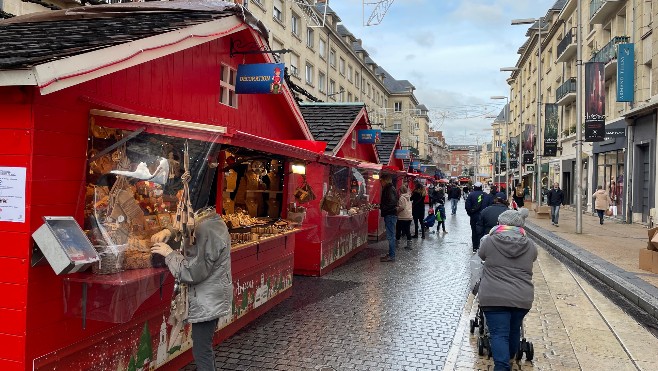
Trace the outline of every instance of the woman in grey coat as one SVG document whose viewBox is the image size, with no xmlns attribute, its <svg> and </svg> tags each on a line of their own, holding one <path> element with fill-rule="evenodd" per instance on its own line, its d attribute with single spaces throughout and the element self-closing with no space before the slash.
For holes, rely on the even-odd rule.
<svg viewBox="0 0 658 371">
<path fill-rule="evenodd" d="M 230 254 L 230 236 L 226 225 L 213 207 L 200 210 L 195 216 L 194 243 L 186 245 L 184 257 L 179 251 L 175 251 L 165 243 L 172 235 L 172 230 L 164 230 L 153 236 L 152 241 L 155 242 L 151 252 L 164 256 L 166 264 L 173 275 L 189 286 L 188 295 L 189 307 L 187 321 L 192 324 L 193 354 L 198 371 L 214 371 L 213 335 L 217 327 L 219 318 L 229 313 L 231 306 L 233 291 Z"/>
<path fill-rule="evenodd" d="M 490 340 L 491 350 L 493 354 L 495 371 L 510 370 L 509 360 L 515 356 L 519 349 L 520 337 L 520 327 L 525 316 L 532 307 L 534 296 L 534 286 L 532 280 L 533 270 L 533 264 L 537 257 L 537 249 L 533 242 L 527 237 L 523 227 L 529 211 L 522 207 L 519 211 L 509 210 L 502 213 L 498 218 L 499 226 L 492 229 L 488 236 L 482 240 L 478 254 L 484 262 L 482 277 L 478 293 L 479 304 L 484 313 L 490 333 Z"/>
</svg>

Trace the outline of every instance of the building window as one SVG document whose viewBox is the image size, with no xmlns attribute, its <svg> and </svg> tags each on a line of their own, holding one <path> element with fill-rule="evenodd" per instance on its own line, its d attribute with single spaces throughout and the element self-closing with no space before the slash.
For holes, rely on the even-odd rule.
<svg viewBox="0 0 658 371">
<path fill-rule="evenodd" d="M 329 87 L 328 94 L 331 95 L 331 99 L 334 99 L 335 101 L 335 95 L 333 95 L 335 92 L 335 82 L 334 80 L 330 80 L 329 83 Z"/>
<path fill-rule="evenodd" d="M 243 0 L 242 2 L 242 6 L 246 9 L 249 9 L 249 0 Z M 255 0 L 257 1 L 259 0 Z"/>
<path fill-rule="evenodd" d="M 334 67 L 335 69 L 336 63 L 336 51 L 333 49 L 331 49 L 329 55 L 329 60 L 330 66 Z"/>
<path fill-rule="evenodd" d="M 298 15 L 294 14 L 292 14 L 291 23 L 291 30 L 292 34 L 298 37 L 299 37 L 299 30 L 300 22 L 300 18 Z"/>
<path fill-rule="evenodd" d="M 313 67 L 311 64 L 307 63 L 306 62 L 305 71 L 305 80 L 307 84 L 312 85 L 313 85 L 313 75 L 314 75 L 313 71 Z"/>
<path fill-rule="evenodd" d="M 401 131 L 402 129 L 402 122 L 398 120 L 395 120 L 393 123 L 393 130 L 397 131 Z"/>
<path fill-rule="evenodd" d="M 273 3 L 273 15 L 274 19 L 280 22 L 283 22 L 283 9 L 284 9 L 282 0 L 274 0 Z"/>
<path fill-rule="evenodd" d="M 312 49 L 314 46 L 314 31 L 311 27 L 307 28 L 307 47 L 308 47 Z"/>
<path fill-rule="evenodd" d="M 236 70 L 226 65 L 222 64 L 220 70 L 220 103 L 237 109 L 238 104 L 237 99 L 237 95 L 235 94 L 236 74 Z"/>
<path fill-rule="evenodd" d="M 367 96 L 370 98 L 372 95 L 372 88 L 370 84 L 371 83 L 367 83 Z"/>
<path fill-rule="evenodd" d="M 358 89 L 360 86 L 360 74 L 357 72 L 355 75 L 355 84 Z"/>
<path fill-rule="evenodd" d="M 347 77 L 348 81 L 352 82 L 353 80 L 353 67 L 350 65 L 348 65 L 348 70 Z"/>
<path fill-rule="evenodd" d="M 318 78 L 318 88 L 320 92 L 324 93 L 326 90 L 326 74 L 321 71 L 319 71 Z"/>
<path fill-rule="evenodd" d="M 352 93 L 348 93 L 347 97 L 347 101 L 350 102 L 354 101 L 353 100 L 353 98 Z"/>
<path fill-rule="evenodd" d="M 342 58 L 340 58 L 339 61 L 339 73 L 344 76 L 345 74 L 345 60 Z"/>
<path fill-rule="evenodd" d="M 343 101 L 343 97 L 344 89 L 342 86 L 339 86 L 338 95 L 338 101 L 342 102 Z"/>
<path fill-rule="evenodd" d="M 299 77 L 299 56 L 291 52 L 290 57 L 290 73 L 292 76 Z"/>
<path fill-rule="evenodd" d="M 320 38 L 319 41 L 319 54 L 322 59 L 325 59 L 326 57 L 326 43 L 324 39 Z"/>
<path fill-rule="evenodd" d="M 401 112 L 402 110 L 402 102 L 394 102 L 394 111 L 397 112 Z"/>
</svg>

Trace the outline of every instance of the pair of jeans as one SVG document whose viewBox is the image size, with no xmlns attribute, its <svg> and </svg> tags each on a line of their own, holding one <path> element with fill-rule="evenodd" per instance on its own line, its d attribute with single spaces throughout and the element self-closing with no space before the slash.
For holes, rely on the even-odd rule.
<svg viewBox="0 0 658 371">
<path fill-rule="evenodd" d="M 437 232 L 442 228 L 444 232 L 446 231 L 445 226 L 445 221 L 441 221 L 437 222 Z"/>
<path fill-rule="evenodd" d="M 192 323 L 192 332 L 191 337 L 193 342 L 192 347 L 192 352 L 198 371 L 216 371 L 213 347 L 213 337 L 218 323 L 218 319 L 213 320 L 195 323 Z"/>
<path fill-rule="evenodd" d="M 600 210 L 596 209 L 596 211 L 600 220 L 600 224 L 603 224 L 604 216 L 604 214 L 605 210 Z"/>
<path fill-rule="evenodd" d="M 396 236 L 395 237 L 396 232 L 396 228 L 397 216 L 395 215 L 388 215 L 384 216 L 384 220 L 386 229 L 386 235 L 389 245 L 389 251 L 388 255 L 392 258 L 395 258 Z"/>
<path fill-rule="evenodd" d="M 480 236 L 477 225 L 477 221 L 479 218 L 479 213 L 470 217 L 470 223 L 472 235 L 472 243 L 473 249 L 474 251 L 479 249 L 480 240 Z"/>
<path fill-rule="evenodd" d="M 488 328 L 490 333 L 490 342 L 491 350 L 494 360 L 494 371 L 507 371 L 511 369 L 509 361 L 517 354 L 520 344 L 520 329 L 523 319 L 529 310 L 527 309 L 498 307 L 494 310 L 484 310 Z"/>
<path fill-rule="evenodd" d="M 552 223 L 557 224 L 558 224 L 559 215 L 560 205 L 556 205 L 558 206 L 550 206 L 551 218 Z"/>
<path fill-rule="evenodd" d="M 407 240 L 410 241 L 411 239 L 411 234 L 410 230 L 411 220 L 398 220 L 396 226 L 396 240 L 398 240 L 401 238 L 402 234 L 406 235 Z"/>
<path fill-rule="evenodd" d="M 454 198 L 450 200 L 451 202 L 452 215 L 456 214 L 457 209 L 457 205 L 460 199 Z"/>
</svg>

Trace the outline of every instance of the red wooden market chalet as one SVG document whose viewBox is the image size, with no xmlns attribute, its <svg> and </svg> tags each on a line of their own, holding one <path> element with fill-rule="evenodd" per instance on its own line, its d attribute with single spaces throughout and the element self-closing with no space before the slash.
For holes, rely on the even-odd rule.
<svg viewBox="0 0 658 371">
<path fill-rule="evenodd" d="M 72 216 L 82 228 L 105 201 L 95 198 L 103 189 L 104 169 L 115 171 L 138 152 L 161 158 L 172 174 L 160 190 L 155 182 L 143 181 L 127 184 L 125 190 L 136 189 L 132 200 L 145 215 L 133 216 L 145 220 L 142 228 L 166 225 L 176 202 L 167 206 L 169 181 L 177 181 L 184 161 L 173 154 L 182 154 L 184 144 L 212 149 L 189 161 L 205 173 L 208 183 L 189 184 L 207 199 L 214 198 L 223 211 L 238 209 L 242 181 L 250 174 L 258 174 L 256 191 L 241 192 L 249 213 L 286 217 L 286 206 L 294 201 L 300 181 L 292 166 L 308 164 L 307 175 L 318 197 L 311 208 L 319 208 L 319 199 L 333 169 L 351 175 L 343 186 L 355 191 L 354 204 L 371 195 L 372 181 L 352 174 L 361 161 L 378 162 L 373 146 L 353 147 L 352 131 L 369 126 L 363 106 L 347 106 L 354 114 L 338 137 L 325 138 L 310 132 L 289 89 L 284 83 L 279 94 L 235 95 L 235 72 L 239 64 L 272 63 L 270 54 L 230 55 L 231 40 L 265 49 L 268 36 L 262 24 L 239 6 L 219 1 L 185 1 L 118 4 L 78 8 L 16 17 L 0 23 L 0 170 L 25 171 L 24 189 L 17 187 L 17 200 L 25 204 L 15 219 L 4 219 L 7 208 L 0 209 L 0 319 L 0 370 L 150 369 L 177 369 L 191 360 L 188 327 L 175 334 L 167 322 L 174 279 L 162 268 L 133 269 L 105 275 L 86 272 L 56 275 L 50 265 L 31 261 L 39 249 L 30 237 L 47 216 Z M 218 343 L 290 295 L 297 230 L 270 225 L 232 234 L 233 312 L 221 320 L 214 342 Z M 331 228 L 341 236 L 341 247 L 346 254 L 365 243 L 366 227 L 355 233 L 343 233 L 343 215 L 331 220 Z M 328 140 L 331 153 L 343 159 L 304 149 L 317 147 L 313 140 Z M 173 346 L 167 342 L 179 334 L 184 341 Z M 155 179 L 161 166 L 144 171 Z M 314 240 L 322 246 L 335 240 Z M 263 185 L 261 178 L 275 179 Z M 130 169 L 143 164 L 129 163 Z"/>
<path fill-rule="evenodd" d="M 321 161 L 307 166 L 307 174 L 314 174 L 306 179 L 310 186 L 329 196 L 310 202 L 306 209 L 305 231 L 296 235 L 295 274 L 319 276 L 325 274 L 340 265 L 367 245 L 368 237 L 368 219 L 371 212 L 379 217 L 379 210 L 370 207 L 379 201 L 380 186 L 377 180 L 381 168 L 375 144 L 359 144 L 358 131 L 371 128 L 365 105 L 361 103 L 301 103 L 300 108 L 314 140 L 328 143 L 324 153 L 344 160 L 340 162 Z"/>
</svg>

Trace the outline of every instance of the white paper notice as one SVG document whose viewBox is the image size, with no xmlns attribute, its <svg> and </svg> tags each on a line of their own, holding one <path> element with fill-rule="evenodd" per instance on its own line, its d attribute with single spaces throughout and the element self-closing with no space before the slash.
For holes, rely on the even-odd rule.
<svg viewBox="0 0 658 371">
<path fill-rule="evenodd" d="M 26 208 L 25 204 L 26 182 L 26 168 L 20 167 L 0 167 L 0 221 L 17 222 L 25 222 L 25 212 Z"/>
</svg>

